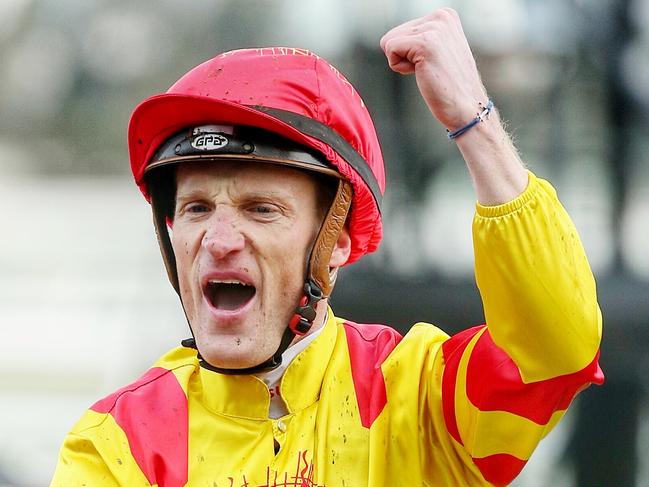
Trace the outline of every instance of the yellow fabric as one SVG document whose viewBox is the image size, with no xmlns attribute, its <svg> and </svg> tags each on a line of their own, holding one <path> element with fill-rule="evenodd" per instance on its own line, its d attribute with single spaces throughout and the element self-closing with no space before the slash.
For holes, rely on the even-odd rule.
<svg viewBox="0 0 649 487">
<path fill-rule="evenodd" d="M 124 433 L 110 415 L 100 414 L 89 410 L 75 426 L 74 430 L 68 434 L 62 447 L 56 472 L 51 487 L 126 486 L 150 486 L 131 454 L 127 438 Z"/>
<path fill-rule="evenodd" d="M 565 415 L 565 410 L 558 410 L 553 413 L 547 424 L 538 424 L 524 417 L 504 411 L 480 411 L 469 399 L 466 394 L 466 384 L 467 366 L 475 345 L 478 340 L 488 328 L 484 328 L 481 332 L 477 333 L 472 339 L 461 359 L 455 391 L 455 407 L 457 422 L 464 447 L 473 458 L 480 458 L 495 454 L 506 453 L 522 460 L 528 460 L 538 443 L 559 421 Z"/>
<path fill-rule="evenodd" d="M 520 369 L 524 382 L 533 382 L 578 371 L 591 362 L 598 348 L 601 337 L 601 314 L 595 298 L 595 283 L 577 232 L 551 185 L 529 173 L 528 189 L 515 200 L 500 206 L 488 207 L 477 205 L 473 228 L 476 279 L 483 300 L 485 316 L 492 337 L 499 346 L 505 349 Z"/>
<path fill-rule="evenodd" d="M 438 328 L 424 323 L 416 324 L 380 365 L 387 400 L 369 428 L 363 427 L 350 364 L 350 351 L 343 321 L 330 311 L 324 330 L 288 367 L 279 386 L 290 413 L 278 420 L 268 418 L 270 395 L 263 382 L 255 377 L 216 374 L 199 367 L 194 350 L 176 348 L 159 360 L 156 366 L 172 370 L 188 400 L 188 485 L 217 487 L 250 486 L 307 486 L 346 487 L 490 485 L 472 459 L 503 452 L 524 460 L 564 412 L 556 411 L 546 426 L 503 411 L 479 411 L 466 395 L 466 369 L 476 342 L 485 331 L 476 334 L 461 356 L 452 400 L 461 442 L 453 438 L 444 415 L 442 388 L 447 363 L 441 347 L 450 338 Z M 479 207 L 474 224 L 477 275 L 490 332 L 497 344 L 511 356 L 528 382 L 579 370 L 595 359 L 601 326 L 591 274 L 574 230 L 549 185 L 532 176 L 524 194 L 509 204 L 491 208 Z M 128 452 L 128 441 L 110 415 L 89 411 L 66 438 L 52 485 L 149 485 Z M 123 460 L 119 469 L 115 466 L 116 456 Z M 275 442 L 282 447 L 274 453 Z"/>
</svg>

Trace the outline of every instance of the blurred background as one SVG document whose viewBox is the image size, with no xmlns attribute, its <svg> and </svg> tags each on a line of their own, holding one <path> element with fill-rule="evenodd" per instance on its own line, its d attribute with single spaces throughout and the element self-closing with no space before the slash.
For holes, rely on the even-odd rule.
<svg viewBox="0 0 649 487">
<path fill-rule="evenodd" d="M 389 72 L 377 41 L 389 27 L 444 5 L 459 10 L 486 85 L 530 169 L 552 181 L 577 225 L 596 275 L 606 325 L 601 360 L 607 379 L 605 386 L 585 391 L 555 433 L 544 441 L 515 486 L 649 486 L 649 352 L 649 0 L 496 0 L 401 1 L 285 0 L 218 1 L 214 0 L 1 0 L 0 7 L 0 339 L 0 486 L 40 486 L 49 484 L 63 436 L 91 403 L 139 375 L 159 356 L 188 334 L 184 317 L 163 269 L 147 206 L 130 178 L 125 135 L 130 112 L 142 98 L 165 90 L 185 71 L 216 53 L 233 48 L 282 45 L 310 48 L 337 65 L 359 90 L 374 117 L 384 149 L 389 181 L 385 204 L 385 239 L 380 252 L 345 270 L 332 300 L 337 313 L 357 321 L 390 323 L 404 332 L 415 321 L 430 320 L 451 333 L 484 320 L 474 279 L 470 228 L 475 198 L 458 149 L 430 117 L 413 80 Z"/>
</svg>

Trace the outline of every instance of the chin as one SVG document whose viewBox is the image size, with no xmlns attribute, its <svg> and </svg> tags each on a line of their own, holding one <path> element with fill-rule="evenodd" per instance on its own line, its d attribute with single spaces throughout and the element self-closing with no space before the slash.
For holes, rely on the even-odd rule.
<svg viewBox="0 0 649 487">
<path fill-rule="evenodd" d="M 274 351 L 270 351 L 266 354 L 260 351 L 260 347 L 253 343 L 248 346 L 238 346 L 233 352 L 233 346 L 224 351 L 221 347 L 202 347 L 199 343 L 198 347 L 203 359 L 211 365 L 218 368 L 227 369 L 243 369 L 255 366 L 265 361 L 271 357 Z"/>
<path fill-rule="evenodd" d="M 229 323 L 216 322 L 209 317 L 197 320 L 196 327 L 194 331 L 197 345 L 203 359 L 212 366 L 224 369 L 244 369 L 256 366 L 271 358 L 279 346 L 282 337 L 283 329 L 277 329 L 273 323 L 266 322 L 262 324 L 260 317 L 256 315 L 245 320 L 233 320 Z"/>
</svg>

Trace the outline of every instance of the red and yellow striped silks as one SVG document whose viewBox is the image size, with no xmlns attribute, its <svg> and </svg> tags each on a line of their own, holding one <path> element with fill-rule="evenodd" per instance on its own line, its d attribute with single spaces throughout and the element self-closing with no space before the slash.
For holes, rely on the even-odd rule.
<svg viewBox="0 0 649 487">
<path fill-rule="evenodd" d="M 486 327 L 477 327 L 464 331 L 445 342 L 442 348 L 446 364 L 443 379 L 443 401 L 445 421 L 451 436 L 464 446 L 486 479 L 497 485 L 503 485 L 513 480 L 523 467 L 538 443 L 559 421 L 578 392 L 590 383 L 602 384 L 603 375 L 597 363 L 598 353 L 589 365 L 577 372 L 527 384 L 523 382 L 518 368 L 502 349 L 495 345 Z"/>
<path fill-rule="evenodd" d="M 502 485 L 509 483 L 523 467 L 540 440 L 554 427 L 580 389 L 604 379 L 597 363 L 601 321 L 592 275 L 573 226 L 549 185 L 531 175 L 529 187 L 519 198 L 501 207 L 479 208 L 474 224 L 477 281 L 484 303 L 487 326 L 474 327 L 450 338 L 432 324 L 416 324 L 403 338 L 388 326 L 361 325 L 334 317 L 332 310 L 321 334 L 290 363 L 281 381 L 280 392 L 289 412 L 281 419 L 268 418 L 270 394 L 264 382 L 255 376 L 220 375 L 199 367 L 195 350 L 177 348 L 168 353 L 137 381 L 94 404 L 65 439 L 52 486 L 141 486 L 176 487 L 191 485 L 218 487 L 350 487 Z"/>
</svg>

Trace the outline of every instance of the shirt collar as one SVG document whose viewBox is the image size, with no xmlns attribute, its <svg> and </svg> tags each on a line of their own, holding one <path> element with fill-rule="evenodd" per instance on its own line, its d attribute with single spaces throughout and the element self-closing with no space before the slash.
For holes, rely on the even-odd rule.
<svg viewBox="0 0 649 487">
<path fill-rule="evenodd" d="M 195 393 L 200 396 L 200 401 L 209 409 L 220 414 L 258 419 L 267 419 L 270 401 L 270 394 L 266 385 L 261 379 L 253 375 L 231 375 L 216 373 L 199 366 L 199 379 Z M 329 308 L 328 315 L 321 333 L 288 364 L 281 382 L 280 391 L 290 413 L 304 409 L 318 400 L 324 375 L 327 368 L 336 337 L 335 317 Z"/>
<path fill-rule="evenodd" d="M 309 406 L 317 401 L 319 397 L 324 376 L 327 370 L 336 339 L 336 322 L 332 309 L 328 308 L 327 318 L 322 331 L 316 339 L 292 360 L 286 370 L 280 384 L 280 393 L 285 402 L 290 413 L 296 412 Z"/>
</svg>

